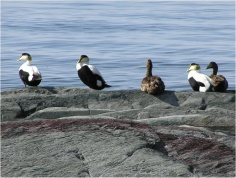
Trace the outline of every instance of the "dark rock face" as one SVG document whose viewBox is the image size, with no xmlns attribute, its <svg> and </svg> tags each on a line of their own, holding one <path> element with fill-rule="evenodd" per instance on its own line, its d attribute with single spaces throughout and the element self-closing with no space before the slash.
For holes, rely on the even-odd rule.
<svg viewBox="0 0 236 178">
<path fill-rule="evenodd" d="M 235 177 L 235 93 L 216 93 L 178 92 L 166 91 L 161 95 L 155 96 L 146 94 L 139 91 L 114 91 L 110 92 L 87 90 L 76 88 L 37 88 L 33 87 L 2 92 L 1 105 L 1 130 L 2 176 L 27 176 L 34 177 L 38 176 L 89 177 L 107 176 L 164 177 L 194 176 Z"/>
<path fill-rule="evenodd" d="M 171 135 L 162 134 L 158 134 L 166 146 L 165 147 L 167 150 L 169 156 L 172 156 L 178 160 L 184 160 L 188 164 L 192 166 L 194 173 L 198 173 L 199 170 L 206 172 L 210 172 L 216 176 L 230 176 L 234 175 L 235 169 L 235 148 L 228 146 L 223 143 L 214 139 L 225 137 L 225 139 L 229 139 L 234 144 L 234 137 L 229 138 L 221 135 L 219 136 L 212 134 L 204 136 L 208 138 L 201 138 L 188 135 L 177 136 Z M 188 130 L 192 133 L 192 128 Z"/>
</svg>

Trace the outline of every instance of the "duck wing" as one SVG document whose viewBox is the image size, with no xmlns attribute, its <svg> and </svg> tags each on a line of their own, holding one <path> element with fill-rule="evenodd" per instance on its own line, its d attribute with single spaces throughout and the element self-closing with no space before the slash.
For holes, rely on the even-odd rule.
<svg viewBox="0 0 236 178">
<path fill-rule="evenodd" d="M 24 71 L 25 70 L 20 69 L 19 72 L 20 79 L 21 79 L 25 86 L 26 86 L 26 84 L 28 81 L 29 73 Z"/>
<path fill-rule="evenodd" d="M 159 76 L 150 76 L 146 77 L 142 80 L 141 85 L 141 90 L 149 94 L 159 94 L 164 92 L 165 88 L 164 82 L 162 80 Z"/>
<path fill-rule="evenodd" d="M 224 76 L 222 75 L 213 75 L 211 79 L 212 79 L 212 84 L 214 88 L 212 89 L 217 92 L 221 92 L 225 91 L 228 87 L 228 82 Z"/>
<path fill-rule="evenodd" d="M 92 69 L 87 65 L 85 65 L 78 70 L 78 75 L 83 83 L 90 87 L 90 88 L 100 90 L 106 87 L 112 87 L 109 85 L 107 85 L 100 73 L 94 66 Z"/>
<path fill-rule="evenodd" d="M 196 73 L 192 76 L 197 83 L 198 83 L 199 87 L 199 91 L 203 92 L 210 91 L 211 91 L 212 81 L 212 79 L 206 75 L 201 73 Z"/>
<path fill-rule="evenodd" d="M 218 82 L 224 82 L 226 80 L 224 76 L 220 75 L 214 75 L 212 78 L 213 81 Z"/>
<path fill-rule="evenodd" d="M 33 79 L 36 80 L 42 80 L 42 76 L 40 72 L 36 66 L 31 66 L 33 74 L 31 75 L 33 75 Z"/>
</svg>

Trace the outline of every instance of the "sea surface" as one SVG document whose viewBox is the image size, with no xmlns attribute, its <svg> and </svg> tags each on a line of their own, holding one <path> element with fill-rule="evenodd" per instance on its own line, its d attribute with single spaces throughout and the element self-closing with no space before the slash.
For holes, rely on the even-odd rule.
<svg viewBox="0 0 236 178">
<path fill-rule="evenodd" d="M 214 60 L 219 66 L 219 73 L 227 78 L 230 90 L 235 89 L 235 1 L 229 1 L 136 1 L 110 1 L 106 0 L 54 1 L 11 1 L 3 0 L 1 6 L 1 90 L 6 90 L 25 87 L 18 76 L 18 70 L 23 62 L 17 60 L 23 52 L 30 53 L 33 59 L 33 65 L 37 66 L 43 75 L 43 80 L 39 87 L 54 86 L 63 86 L 87 88 L 78 77 L 75 65 L 82 54 L 86 54 L 90 59 L 90 63 L 98 68 L 107 83 L 113 87 L 104 90 L 121 90 L 140 89 L 140 83 L 146 72 L 146 60 L 150 58 L 153 62 L 153 74 L 161 76 L 166 86 L 166 90 L 185 91 L 192 90 L 189 85 L 186 71 L 190 63 L 199 63 L 201 67 L 201 72 L 210 75 L 212 71 L 206 69 L 209 62 Z"/>
</svg>

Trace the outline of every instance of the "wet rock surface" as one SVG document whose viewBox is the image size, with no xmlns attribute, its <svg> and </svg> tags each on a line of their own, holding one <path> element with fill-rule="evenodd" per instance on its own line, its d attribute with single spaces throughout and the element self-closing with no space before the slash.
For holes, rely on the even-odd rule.
<svg viewBox="0 0 236 178">
<path fill-rule="evenodd" d="M 226 176 L 231 177 L 235 176 L 235 92 L 219 93 L 177 92 L 169 91 L 157 96 L 149 95 L 137 90 L 125 91 L 97 91 L 86 89 L 60 87 L 32 88 L 34 87 L 1 92 L 1 102 L 2 172 L 2 176 L 56 176 L 73 177 L 124 176 L 151 177 L 166 176 L 171 177 L 186 176 Z"/>
</svg>

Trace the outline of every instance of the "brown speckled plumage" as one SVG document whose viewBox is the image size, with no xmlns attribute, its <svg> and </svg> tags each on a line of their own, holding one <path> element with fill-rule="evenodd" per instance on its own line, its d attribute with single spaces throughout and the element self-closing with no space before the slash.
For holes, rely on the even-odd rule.
<svg viewBox="0 0 236 178">
<path fill-rule="evenodd" d="M 147 70 L 145 78 L 144 77 L 141 83 L 141 90 L 146 93 L 155 95 L 156 94 L 160 94 L 164 92 L 165 88 L 164 82 L 162 80 L 159 76 L 152 76 L 152 61 L 149 59 L 148 59 L 146 64 Z"/>
<path fill-rule="evenodd" d="M 207 68 L 207 69 L 212 68 L 213 70 L 212 74 L 210 76 L 211 80 L 212 78 L 212 83 L 213 87 L 212 90 L 216 92 L 222 92 L 226 91 L 226 90 L 228 87 L 228 82 L 224 76 L 222 75 L 217 75 L 218 69 L 218 65 L 214 62 L 210 62 Z"/>
</svg>

